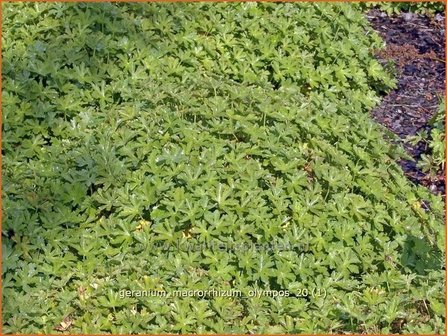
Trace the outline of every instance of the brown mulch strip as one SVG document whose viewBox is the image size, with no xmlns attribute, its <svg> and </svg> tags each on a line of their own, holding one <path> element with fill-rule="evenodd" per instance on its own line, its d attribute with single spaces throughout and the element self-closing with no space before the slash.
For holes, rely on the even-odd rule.
<svg viewBox="0 0 447 336">
<path fill-rule="evenodd" d="M 403 139 L 410 135 L 414 135 L 423 130 L 431 130 L 428 122 L 437 111 L 440 99 L 445 93 L 445 58 L 444 37 L 445 33 L 444 20 L 444 14 L 438 14 L 431 17 L 409 13 L 403 13 L 389 17 L 378 10 L 372 10 L 366 15 L 372 26 L 386 42 L 386 49 L 379 52 L 376 56 L 382 64 L 386 63 L 390 60 L 394 61 L 398 83 L 397 88 L 384 97 L 380 105 L 372 111 L 373 118 Z M 414 182 L 425 186 L 435 193 L 445 194 L 444 172 L 440 171 L 436 177 L 432 177 L 417 168 L 416 163 L 427 150 L 426 145 L 421 143 L 415 146 L 404 143 L 404 147 L 415 161 L 404 160 L 400 162 L 406 176 Z"/>
</svg>

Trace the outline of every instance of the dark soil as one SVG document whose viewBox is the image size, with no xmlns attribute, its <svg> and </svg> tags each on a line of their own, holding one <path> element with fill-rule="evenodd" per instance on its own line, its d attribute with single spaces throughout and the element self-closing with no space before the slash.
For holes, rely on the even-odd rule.
<svg viewBox="0 0 447 336">
<path fill-rule="evenodd" d="M 394 61 L 398 83 L 397 88 L 384 97 L 381 104 L 371 112 L 374 119 L 399 136 L 402 140 L 423 130 L 431 130 L 428 122 L 437 111 L 440 99 L 445 93 L 445 55 L 444 40 L 445 30 L 443 13 L 430 17 L 411 13 L 389 16 L 377 10 L 373 10 L 368 13 L 367 17 L 373 27 L 386 42 L 386 49 L 381 51 L 376 55 L 383 65 L 390 60 Z M 414 160 L 402 160 L 401 165 L 405 173 L 413 182 L 426 186 L 435 193 L 445 194 L 444 172 L 440 171 L 437 176 L 430 176 L 421 171 L 416 165 L 422 154 L 427 153 L 427 146 L 423 142 L 415 146 L 404 143 L 404 147 Z"/>
</svg>

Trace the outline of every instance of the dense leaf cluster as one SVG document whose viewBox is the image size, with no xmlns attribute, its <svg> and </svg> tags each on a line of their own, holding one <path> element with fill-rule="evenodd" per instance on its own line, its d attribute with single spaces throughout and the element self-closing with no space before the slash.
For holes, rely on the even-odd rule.
<svg viewBox="0 0 447 336">
<path fill-rule="evenodd" d="M 387 13 L 388 15 L 397 14 L 404 12 L 410 12 L 423 14 L 428 15 L 432 15 L 435 13 L 443 13 L 445 9 L 445 5 L 443 1 L 417 1 L 419 2 L 405 1 L 396 2 L 365 2 L 359 3 L 360 8 L 365 9 L 373 8 L 377 8 Z"/>
<path fill-rule="evenodd" d="M 440 199 L 408 182 L 395 161 L 401 151 L 384 140 L 383 130 L 369 119 L 368 110 L 378 102 L 378 92 L 395 84 L 370 53 L 383 45 L 359 11 L 349 4 L 279 4 L 257 3 L 219 4 L 129 4 L 3 3 L 3 308 L 4 332 L 49 332 L 65 318 L 71 333 L 159 333 L 172 332 L 263 333 L 386 332 L 443 333 L 443 206 Z M 177 290 L 288 290 L 289 297 L 120 297 L 120 289 L 172 291 Z M 279 244 L 291 248 L 263 250 L 213 249 L 210 244 Z M 178 243 L 209 247 L 201 249 L 178 249 Z M 326 296 L 300 295 L 322 291 Z"/>
</svg>

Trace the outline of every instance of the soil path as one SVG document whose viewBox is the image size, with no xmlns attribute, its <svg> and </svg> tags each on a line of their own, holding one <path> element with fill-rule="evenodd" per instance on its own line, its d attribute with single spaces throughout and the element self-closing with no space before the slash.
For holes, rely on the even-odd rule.
<svg viewBox="0 0 447 336">
<path fill-rule="evenodd" d="M 380 105 L 372 111 L 373 118 L 403 139 L 424 129 L 429 130 L 428 122 L 438 109 L 439 100 L 445 93 L 445 56 L 444 39 L 445 31 L 443 14 L 438 14 L 432 17 L 409 13 L 403 13 L 389 17 L 385 14 L 377 10 L 372 10 L 366 15 L 371 25 L 381 36 L 386 42 L 386 49 L 378 53 L 377 57 L 381 62 L 394 61 L 397 73 L 398 87 L 385 97 Z M 438 176 L 434 177 L 429 176 L 416 167 L 416 162 L 427 149 L 425 144 L 421 143 L 415 146 L 403 145 L 415 161 L 403 160 L 401 165 L 406 175 L 414 182 L 426 186 L 435 193 L 445 195 L 444 172 L 439 172 Z"/>
</svg>

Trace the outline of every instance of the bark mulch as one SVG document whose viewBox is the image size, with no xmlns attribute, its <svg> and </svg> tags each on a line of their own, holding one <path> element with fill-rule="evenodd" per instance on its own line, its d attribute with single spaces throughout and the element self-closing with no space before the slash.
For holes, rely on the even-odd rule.
<svg viewBox="0 0 447 336">
<path fill-rule="evenodd" d="M 394 61 L 398 83 L 397 88 L 384 97 L 380 105 L 372 111 L 373 118 L 403 139 L 424 130 L 431 130 L 428 122 L 437 111 L 440 99 L 445 93 L 445 58 L 444 37 L 445 33 L 444 20 L 444 14 L 437 14 L 431 17 L 409 13 L 402 13 L 398 15 L 389 16 L 378 10 L 372 10 L 366 15 L 371 25 L 381 36 L 386 42 L 386 49 L 379 52 L 376 56 L 383 64 L 390 60 Z M 404 143 L 406 150 L 415 161 L 403 160 L 401 165 L 406 175 L 414 182 L 428 187 L 431 191 L 445 196 L 444 172 L 440 172 L 436 177 L 431 177 L 420 170 L 416 165 L 422 154 L 427 152 L 427 146 L 421 143 L 415 146 Z"/>
</svg>

